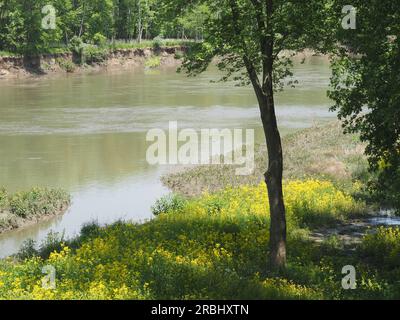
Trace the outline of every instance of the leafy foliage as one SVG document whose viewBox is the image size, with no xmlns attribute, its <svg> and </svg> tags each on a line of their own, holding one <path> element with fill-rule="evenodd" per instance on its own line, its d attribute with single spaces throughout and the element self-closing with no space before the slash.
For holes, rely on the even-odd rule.
<svg viewBox="0 0 400 320">
<path fill-rule="evenodd" d="M 49 214 L 53 212 L 57 212 L 61 210 L 65 204 L 69 202 L 69 197 L 64 191 L 58 190 L 52 190 L 37 188 L 33 188 L 32 190 L 25 192 L 20 192 L 15 194 L 10 198 L 9 203 L 11 213 L 24 218 L 37 215 L 44 215 Z"/>
<path fill-rule="evenodd" d="M 371 188 L 376 194 L 376 198 L 387 204 L 396 206 L 400 208 L 400 113 L 400 92 L 398 84 L 400 80 L 400 6 L 398 2 L 388 1 L 371 1 L 356 1 L 352 3 L 357 9 L 357 26 L 355 30 L 339 30 L 337 36 L 342 45 L 337 51 L 337 57 L 333 65 L 332 89 L 329 96 L 336 102 L 332 109 L 338 111 L 339 118 L 343 121 L 346 132 L 359 132 L 362 141 L 367 142 L 366 154 L 368 155 L 371 169 L 378 173 L 379 178 L 371 181 Z M 343 5 L 345 1 L 335 1 L 338 7 Z"/>
<path fill-rule="evenodd" d="M 153 205 L 151 209 L 153 214 L 157 216 L 163 213 L 175 212 L 181 210 L 186 204 L 186 199 L 185 199 L 181 196 L 176 194 L 172 194 L 163 197 L 156 201 L 157 202 Z"/>
<path fill-rule="evenodd" d="M 40 53 L 50 53 L 53 49 L 67 46 L 77 38 L 88 44 L 93 44 L 103 47 L 109 41 L 113 43 L 117 38 L 129 42 L 135 41 L 140 43 L 144 39 L 152 39 L 160 34 L 164 37 L 185 39 L 189 36 L 196 39 L 202 36 L 202 25 L 205 9 L 189 8 L 180 20 L 166 16 L 164 8 L 164 0 L 34 0 L 0 0 L 0 51 L 8 51 L 28 55 L 36 55 Z M 52 5 L 56 10 L 56 30 L 42 28 L 42 20 L 46 15 L 42 13 L 42 8 L 46 5 Z"/>
<path fill-rule="evenodd" d="M 70 196 L 64 190 L 41 188 L 34 188 L 28 191 L 20 192 L 13 194 L 8 194 L 4 188 L 0 188 L 0 232 L 6 230 L 16 228 L 23 224 L 27 220 L 38 220 L 44 216 L 57 214 L 66 210 L 70 203 Z"/>
<path fill-rule="evenodd" d="M 329 1 L 309 1 L 305 2 L 293 1 L 274 1 L 271 16 L 267 18 L 268 12 L 263 6 L 263 1 L 239 0 L 232 1 L 224 0 L 218 1 L 205 0 L 196 2 L 208 8 L 206 17 L 204 21 L 204 42 L 192 47 L 183 66 L 189 74 L 194 75 L 204 71 L 215 56 L 219 57 L 218 68 L 226 73 L 222 80 L 226 80 L 231 77 L 241 84 L 250 84 L 248 72 L 243 72 L 246 68 L 246 63 L 243 58 L 252 64 L 257 75 L 262 73 L 265 60 L 262 44 L 270 40 L 274 41 L 273 50 L 268 57 L 273 64 L 275 87 L 277 91 L 282 88 L 282 80 L 291 75 L 290 69 L 291 65 L 290 54 L 308 48 L 313 48 L 325 53 L 332 44 L 332 35 L 329 28 L 335 21 L 330 20 L 330 12 Z M 182 5 L 182 1 L 167 0 L 171 11 L 180 12 L 176 7 Z M 265 23 L 260 25 L 262 19 Z"/>
</svg>

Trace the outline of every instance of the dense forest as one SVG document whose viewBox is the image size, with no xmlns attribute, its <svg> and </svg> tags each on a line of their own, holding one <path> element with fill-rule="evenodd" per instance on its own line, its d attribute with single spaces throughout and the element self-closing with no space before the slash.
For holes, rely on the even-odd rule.
<svg viewBox="0 0 400 320">
<path fill-rule="evenodd" d="M 55 48 L 61 48 L 67 46 L 74 37 L 81 38 L 84 42 L 93 44 L 114 43 L 119 41 L 128 42 L 140 42 L 144 39 L 154 39 L 155 37 L 181 39 L 201 39 L 203 35 L 203 25 L 208 9 L 204 4 L 187 8 L 179 16 L 172 16 L 165 6 L 165 1 L 155 0 L 42 0 L 35 1 L 27 0 L 0 0 L 0 51 L 23 53 L 40 53 L 53 52 Z M 42 28 L 43 21 L 51 18 L 53 13 L 55 17 L 56 28 Z"/>
</svg>

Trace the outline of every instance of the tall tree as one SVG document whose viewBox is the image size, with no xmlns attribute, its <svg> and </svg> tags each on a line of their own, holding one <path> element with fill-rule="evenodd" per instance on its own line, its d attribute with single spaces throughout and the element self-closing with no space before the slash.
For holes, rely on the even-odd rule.
<svg viewBox="0 0 400 320">
<path fill-rule="evenodd" d="M 270 228 L 270 243 L 269 264 L 274 269 L 279 269 L 284 267 L 286 263 L 286 227 L 285 206 L 282 188 L 283 160 L 281 138 L 276 117 L 274 92 L 283 88 L 285 78 L 291 74 L 290 68 L 292 64 L 288 51 L 292 53 L 308 48 L 314 48 L 318 50 L 323 50 L 327 42 L 330 29 L 329 8 L 329 1 L 319 0 L 304 1 L 300 0 L 198 0 L 190 3 L 199 3 L 208 5 L 211 13 L 207 18 L 204 29 L 205 35 L 204 42 L 193 47 L 186 58 L 183 66 L 189 74 L 194 75 L 205 70 L 215 56 L 219 56 L 218 68 L 226 73 L 225 80 L 232 76 L 243 84 L 251 84 L 257 98 L 268 151 L 268 168 L 265 174 L 265 181 L 267 186 L 271 219 Z M 189 4 L 183 0 L 166 0 L 177 12 L 179 7 L 183 8 Z"/>
<path fill-rule="evenodd" d="M 22 26 L 21 17 L 15 11 L 15 3 L 11 0 L 0 0 L 0 51 L 5 49 L 9 50 L 16 51 L 17 37 L 19 33 L 18 26 Z"/>
<path fill-rule="evenodd" d="M 0 38 L 0 44 L 4 49 L 9 50 L 27 55 L 36 55 L 40 53 L 49 51 L 50 47 L 57 44 L 60 34 L 60 29 L 51 29 L 43 27 L 43 22 L 48 12 L 42 10 L 48 4 L 53 4 L 53 1 L 47 2 L 43 0 L 32 1 L 26 0 L 21 0 L 17 1 L 11 0 L 3 1 L 1 7 L 5 6 L 0 18 L 3 24 L 0 28 L 5 31 Z"/>
<path fill-rule="evenodd" d="M 341 44 L 338 48 L 333 66 L 332 89 L 329 96 L 336 102 L 332 109 L 338 111 L 338 116 L 343 122 L 346 132 L 360 132 L 361 140 L 367 143 L 366 153 L 369 159 L 371 169 L 379 175 L 378 180 L 372 180 L 373 191 L 377 191 L 380 199 L 400 208 L 400 60 L 400 1 L 382 0 L 356 0 L 351 2 L 356 10 L 356 22 L 355 29 L 339 29 L 337 37 Z M 340 8 L 347 3 L 342 0 L 335 0 L 335 7 Z"/>
</svg>

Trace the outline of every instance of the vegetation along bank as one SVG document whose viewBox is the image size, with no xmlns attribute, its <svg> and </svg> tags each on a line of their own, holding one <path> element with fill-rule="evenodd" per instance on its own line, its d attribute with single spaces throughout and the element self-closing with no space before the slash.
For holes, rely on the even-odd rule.
<svg viewBox="0 0 400 320">
<path fill-rule="evenodd" d="M 177 40 L 161 40 L 159 41 L 145 41 L 141 43 L 123 44 L 108 46 L 82 45 L 82 48 L 73 49 L 54 53 L 42 54 L 34 56 L 10 55 L 11 54 L 0 56 L 0 79 L 7 79 L 51 76 L 63 74 L 96 72 L 105 70 L 109 71 L 128 70 L 138 68 L 144 68 L 149 69 L 164 66 L 175 66 L 179 64 L 184 53 L 187 48 L 185 42 Z"/>
<path fill-rule="evenodd" d="M 38 188 L 34 188 L 28 191 L 21 192 L 10 194 L 4 188 L 0 188 L 0 233 L 24 227 L 53 217 L 65 213 L 70 204 L 70 197 L 65 191 L 54 189 Z"/>
<path fill-rule="evenodd" d="M 219 184 L 228 168 L 221 166 L 189 169 L 165 178 L 178 194 L 160 200 L 153 207 L 156 218 L 143 224 L 120 221 L 108 226 L 90 224 L 83 227 L 79 237 L 72 239 L 53 234 L 38 247 L 32 242 L 27 242 L 18 255 L 0 262 L 0 298 L 11 299 L 379 299 L 400 297 L 400 287 L 397 280 L 400 269 L 400 232 L 398 228 L 381 227 L 365 234 L 359 241 L 348 245 L 335 235 L 317 241 L 311 236 L 315 230 L 367 217 L 372 207 L 363 195 L 363 179 L 367 179 L 366 160 L 363 154 L 363 145 L 352 135 L 344 136 L 336 122 L 328 125 L 304 130 L 285 138 L 286 178 L 284 185 L 287 210 L 289 251 L 287 268 L 279 274 L 267 267 L 267 256 L 270 218 L 265 184 L 256 176 Z M 341 269 L 344 265 L 354 265 L 357 271 L 357 290 L 343 290 Z M 56 267 L 56 290 L 43 289 L 41 268 L 49 264 Z M 197 176 L 196 184 L 201 184 L 201 188 L 194 187 L 191 180 Z M 306 176 L 300 170 L 306 162 Z M 263 161 L 259 152 L 257 162 Z M 304 148 L 305 141 L 312 147 Z M 191 190 L 186 193 L 178 191 Z"/>
</svg>

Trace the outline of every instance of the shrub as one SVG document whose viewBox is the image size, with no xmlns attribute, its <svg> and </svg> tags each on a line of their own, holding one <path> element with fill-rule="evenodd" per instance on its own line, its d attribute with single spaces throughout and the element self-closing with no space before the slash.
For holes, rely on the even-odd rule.
<svg viewBox="0 0 400 320">
<path fill-rule="evenodd" d="M 382 160 L 380 164 L 379 168 L 375 173 L 370 179 L 369 184 L 369 189 L 371 193 L 373 200 L 385 206 L 395 208 L 400 215 L 400 155 L 398 155 L 395 164 L 390 164 L 386 163 Z"/>
<path fill-rule="evenodd" d="M 87 223 L 83 225 L 81 229 L 80 234 L 79 240 L 83 241 L 92 238 L 94 238 L 100 235 L 100 231 L 101 229 L 99 225 L 95 222 L 90 222 L 92 223 Z"/>
<path fill-rule="evenodd" d="M 85 62 L 89 64 L 98 63 L 104 62 L 107 58 L 108 53 L 107 49 L 97 47 L 97 46 L 90 45 L 86 45 L 84 49 L 84 52 Z"/>
<path fill-rule="evenodd" d="M 106 45 L 107 41 L 107 39 L 104 35 L 100 33 L 96 33 L 93 37 L 93 43 L 98 46 L 102 47 Z"/>
<path fill-rule="evenodd" d="M 153 48 L 155 52 L 159 52 L 164 45 L 164 39 L 160 36 L 158 36 L 153 39 Z"/>
<path fill-rule="evenodd" d="M 350 196 L 335 187 L 331 182 L 315 180 L 308 180 L 304 181 L 290 181 L 284 184 L 284 192 L 287 215 L 288 222 L 293 226 L 305 227 L 303 226 L 328 225 L 355 215 L 362 214 L 365 210 L 365 204 L 355 200 Z M 201 208 L 210 214 L 226 214 L 227 212 L 238 213 L 245 215 L 249 214 L 259 216 L 269 217 L 269 210 L 268 199 L 265 184 L 262 183 L 257 186 L 250 186 L 230 187 L 226 188 L 222 191 L 212 194 L 206 194 L 196 202 L 197 208 Z"/>
<path fill-rule="evenodd" d="M 28 240 L 24 241 L 21 247 L 16 255 L 17 258 L 22 261 L 28 259 L 30 259 L 38 255 L 39 254 L 36 248 L 36 242 L 32 239 L 26 239 Z"/>
<path fill-rule="evenodd" d="M 8 206 L 8 194 L 5 188 L 0 188 L 0 212 L 2 208 L 3 209 L 6 209 Z"/>
<path fill-rule="evenodd" d="M 67 59 L 57 59 L 56 61 L 62 69 L 63 68 L 66 72 L 70 73 L 74 72 L 75 68 L 75 64 L 71 61 Z"/>
<path fill-rule="evenodd" d="M 356 201 L 348 194 L 336 188 L 330 181 L 308 180 L 306 181 L 291 181 L 285 185 L 284 190 L 285 200 L 288 206 L 288 211 L 292 212 L 298 222 L 301 226 L 329 225 L 353 216 L 361 215 L 366 212 L 366 207 L 362 202 Z"/>
<path fill-rule="evenodd" d="M 13 195 L 9 201 L 10 212 L 20 217 L 25 218 L 32 216 L 39 215 L 45 215 L 49 214 L 56 213 L 66 208 L 66 206 L 70 203 L 70 199 L 69 195 L 65 192 L 61 190 L 56 190 L 37 188 L 33 188 L 32 190 L 25 192 L 20 192 Z"/>
<path fill-rule="evenodd" d="M 153 57 L 149 57 L 145 62 L 145 67 L 150 68 L 155 68 L 159 66 L 160 66 L 161 62 L 161 58 L 157 56 L 151 56 Z"/>
<path fill-rule="evenodd" d="M 58 252 L 62 249 L 65 242 L 64 233 L 59 233 L 51 231 L 47 236 L 42 242 L 37 253 L 42 259 L 45 259 L 49 258 L 50 254 L 53 252 Z"/>
<path fill-rule="evenodd" d="M 83 64 L 84 62 L 84 52 L 85 44 L 81 38 L 76 36 L 74 36 L 70 41 L 69 46 L 74 56 L 74 58 L 78 63 Z"/>
<path fill-rule="evenodd" d="M 375 264 L 381 268 L 383 267 L 392 268 L 400 268 L 400 228 L 398 227 L 392 228 L 380 227 L 377 232 L 365 236 L 359 248 L 359 251 L 362 256 L 371 261 Z"/>
<path fill-rule="evenodd" d="M 160 199 L 156 201 L 155 205 L 151 207 L 151 211 L 155 216 L 159 215 L 163 213 L 167 213 L 175 211 L 179 211 L 183 209 L 186 204 L 186 200 L 181 196 L 175 194 L 171 194 L 163 197 Z"/>
</svg>

